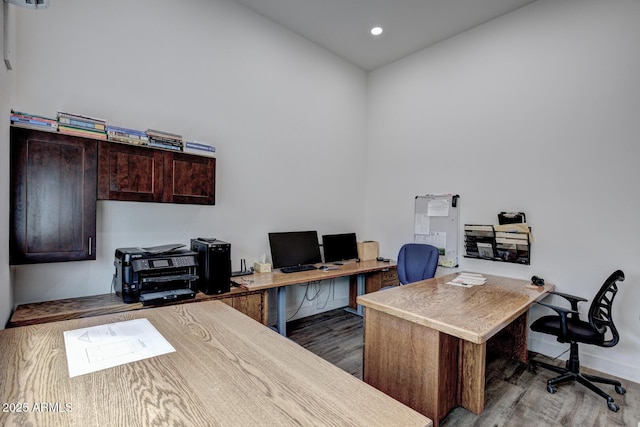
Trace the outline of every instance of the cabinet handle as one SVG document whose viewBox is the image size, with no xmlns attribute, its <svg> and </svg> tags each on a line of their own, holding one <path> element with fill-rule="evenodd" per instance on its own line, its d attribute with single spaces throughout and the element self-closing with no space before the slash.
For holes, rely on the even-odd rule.
<svg viewBox="0 0 640 427">
<path fill-rule="evenodd" d="M 92 254 L 92 239 L 94 239 L 90 236 L 88 239 L 89 252 L 89 256 L 93 255 Z"/>
</svg>

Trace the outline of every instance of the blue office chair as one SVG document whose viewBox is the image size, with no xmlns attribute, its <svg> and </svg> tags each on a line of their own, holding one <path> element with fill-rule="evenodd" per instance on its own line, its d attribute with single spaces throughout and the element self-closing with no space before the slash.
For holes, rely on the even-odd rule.
<svg viewBox="0 0 640 427">
<path fill-rule="evenodd" d="M 402 246 L 398 254 L 397 269 L 400 284 L 403 285 L 435 277 L 439 256 L 439 252 L 437 248 L 431 245 L 414 243 L 410 243 Z"/>
</svg>

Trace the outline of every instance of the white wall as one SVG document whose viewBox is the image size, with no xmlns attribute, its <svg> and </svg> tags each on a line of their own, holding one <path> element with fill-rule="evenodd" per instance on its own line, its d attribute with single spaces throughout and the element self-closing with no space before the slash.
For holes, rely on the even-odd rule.
<svg viewBox="0 0 640 427">
<path fill-rule="evenodd" d="M 0 116 L 6 119 L 0 121 L 0 184 L 0 200 L 4 201 L 2 210 L 0 214 L 0 241 L 4 242 L 0 247 L 0 329 L 3 329 L 10 316 L 13 305 L 13 289 L 11 281 L 11 273 L 9 265 L 9 207 L 7 202 L 9 197 L 9 120 L 6 120 L 10 113 L 13 94 L 14 73 L 7 69 L 3 61 L 0 65 Z M 4 8 L 0 6 L 0 29 L 4 29 Z M 4 47 L 4 31 L 0 31 L 0 47 Z M 13 17 L 12 11 L 8 10 L 9 17 Z"/>
<path fill-rule="evenodd" d="M 500 210 L 524 210 L 535 233 L 531 266 L 462 259 L 460 268 L 521 278 L 537 274 L 556 284 L 560 291 L 591 297 L 609 273 L 620 267 L 627 275 L 616 301 L 614 315 L 623 340 L 612 349 L 581 346 L 583 364 L 640 382 L 635 356 L 640 350 L 638 267 L 635 242 L 640 236 L 634 222 L 640 203 L 637 190 L 640 120 L 640 58 L 635 47 L 640 36 L 638 1 L 542 0 L 370 74 L 367 90 L 364 73 L 230 1 L 141 2 L 69 0 L 55 3 L 46 11 L 19 11 L 16 93 L 12 107 L 50 116 L 62 109 L 105 117 L 110 123 L 141 128 L 156 127 L 214 143 L 218 149 L 217 206 L 209 207 L 113 202 L 98 203 L 98 259 L 94 262 L 66 263 L 15 267 L 16 303 L 109 292 L 114 247 L 184 241 L 201 234 L 231 241 L 235 268 L 240 257 L 251 260 L 268 251 L 267 232 L 273 230 L 318 229 L 320 233 L 355 230 L 362 238 L 380 240 L 382 255 L 394 257 L 402 243 L 412 240 L 414 195 L 452 191 L 461 194 L 461 223 L 494 223 Z M 549 338 L 532 334 L 531 348 L 554 356 L 566 349 Z M 0 252 L 0 298 L 11 297 L 6 245 Z M 13 77 L 0 71 L 3 109 L 8 113 L 7 87 Z M 308 191 L 314 196 L 286 198 L 278 195 L 284 191 Z M 294 312 L 304 290 L 295 288 L 289 311 Z M 8 154 L 7 125 L 0 124 L 3 151 Z M 329 296 L 341 304 L 346 295 L 345 285 Z M 0 215 L 2 233 L 6 236 L 8 213 Z M 311 313 L 324 299 L 304 308 Z M 542 312 L 532 309 L 532 319 Z"/>
<path fill-rule="evenodd" d="M 267 232 L 316 229 L 320 233 L 364 231 L 364 160 L 366 100 L 366 74 L 361 70 L 229 0 L 192 0 L 184 2 L 67 0 L 52 2 L 50 8 L 40 11 L 20 10 L 17 40 L 18 81 L 15 109 L 51 116 L 62 110 L 106 118 L 108 123 L 141 129 L 154 128 L 183 134 L 186 138 L 211 142 L 217 149 L 216 206 L 195 206 L 107 201 L 98 202 L 97 260 L 93 262 L 58 263 L 15 267 L 15 303 L 106 293 L 110 292 L 115 248 L 179 242 L 188 244 L 191 237 L 213 236 L 231 242 L 233 267 L 238 270 L 240 257 L 251 263 L 265 252 L 269 258 Z M 327 308 L 344 306 L 349 293 L 345 285 L 332 294 Z M 289 308 L 294 312 L 304 289 L 292 288 Z"/>
<path fill-rule="evenodd" d="M 611 272 L 621 268 L 627 275 L 614 304 L 614 318 L 622 337 L 616 348 L 581 347 L 582 364 L 640 382 L 637 356 L 640 352 L 640 264 L 638 258 L 640 195 L 635 187 L 640 181 L 638 136 L 640 132 L 640 57 L 637 43 L 640 38 L 640 3 L 636 1 L 542 0 L 369 74 L 368 147 L 366 219 L 368 237 L 381 241 L 381 254 L 394 257 L 402 243 L 412 240 L 414 195 L 447 192 L 460 193 L 461 223 L 494 224 L 500 211 L 525 211 L 535 239 L 530 266 L 465 259 L 460 260 L 461 269 L 528 279 L 534 273 L 557 285 L 557 290 L 591 298 Z M 532 334 L 530 348 L 555 357 L 567 348 L 547 336 Z M 530 321 L 543 313 L 538 307 L 530 312 Z M 439 268 L 438 275 L 452 271 Z"/>
</svg>

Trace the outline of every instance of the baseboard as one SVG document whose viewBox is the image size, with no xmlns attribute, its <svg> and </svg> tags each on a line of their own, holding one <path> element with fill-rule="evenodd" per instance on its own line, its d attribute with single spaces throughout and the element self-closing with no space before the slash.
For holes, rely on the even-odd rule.
<svg viewBox="0 0 640 427">
<path fill-rule="evenodd" d="M 589 345 L 580 345 L 580 364 L 585 367 L 596 370 L 602 373 L 614 376 L 640 384 L 640 367 L 622 363 L 594 354 L 589 351 Z M 562 354 L 559 359 L 564 360 L 568 359 L 569 353 L 561 354 L 569 348 L 568 344 L 562 344 L 555 341 L 547 341 L 537 334 L 530 334 L 528 342 L 528 346 L 529 350 L 554 358 Z"/>
</svg>

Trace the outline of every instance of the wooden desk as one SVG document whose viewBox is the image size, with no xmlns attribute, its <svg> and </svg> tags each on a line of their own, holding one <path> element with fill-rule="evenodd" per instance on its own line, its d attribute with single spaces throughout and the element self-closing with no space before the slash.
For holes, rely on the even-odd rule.
<svg viewBox="0 0 640 427">
<path fill-rule="evenodd" d="M 352 261 L 346 262 L 340 266 L 328 264 L 329 270 L 312 270 L 293 273 L 282 273 L 279 269 L 268 273 L 256 273 L 252 275 L 236 277 L 232 277 L 232 282 L 238 286 L 251 291 L 262 290 L 277 288 L 277 330 L 286 337 L 286 286 L 342 277 L 357 276 L 357 295 L 364 295 L 366 287 L 366 274 L 371 273 L 381 272 L 396 268 L 396 264 L 392 262 L 382 262 L 374 260 L 367 260 L 358 262 Z M 357 307 L 357 313 L 362 315 L 362 307 Z"/>
<path fill-rule="evenodd" d="M 500 351 L 509 350 L 508 355 L 527 362 L 527 315 L 529 307 L 553 289 L 553 285 L 532 289 L 528 287 L 528 281 L 486 275 L 488 281 L 483 285 L 468 288 L 445 284 L 457 275 L 453 274 L 358 297 L 358 302 L 365 307 L 364 332 L 364 381 L 433 419 L 435 427 L 454 407 L 460 405 L 479 415 L 484 409 L 485 364 L 488 340 L 500 333 L 508 341 Z"/>
<path fill-rule="evenodd" d="M 122 298 L 114 294 L 102 294 L 98 295 L 24 304 L 18 306 L 7 323 L 7 327 L 14 327 L 65 320 L 144 309 L 149 308 L 144 306 L 140 302 L 128 304 L 123 302 Z M 250 292 L 244 289 L 232 288 L 230 292 L 216 295 L 207 295 L 201 292 L 197 293 L 194 299 L 183 300 L 166 304 L 179 304 L 212 300 L 219 300 L 233 307 L 256 320 L 266 325 L 268 321 L 268 304 L 266 291 L 260 291 Z"/>
<path fill-rule="evenodd" d="M 9 412 L 0 411 L 0 425 L 108 426 L 187 425 L 249 426 L 272 425 L 431 426 L 430 420 L 224 304 L 218 301 L 185 304 L 0 330 L 0 401 Z M 126 320 L 145 317 L 176 348 L 175 352 L 72 378 L 68 374 L 63 331 Z M 51 403 L 48 411 L 34 411 L 41 402 Z M 16 404 L 24 404 L 28 412 L 15 413 Z"/>
</svg>

